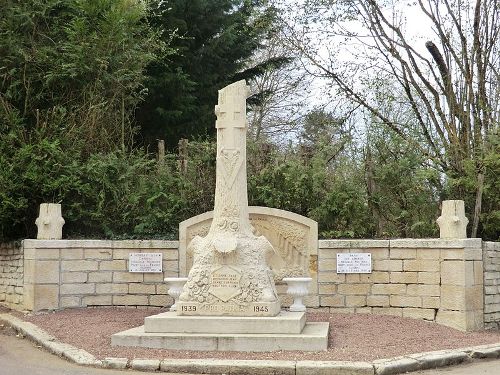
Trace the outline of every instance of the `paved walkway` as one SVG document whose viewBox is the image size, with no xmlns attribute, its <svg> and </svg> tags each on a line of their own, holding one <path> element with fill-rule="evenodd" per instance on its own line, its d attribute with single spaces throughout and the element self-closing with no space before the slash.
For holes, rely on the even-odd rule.
<svg viewBox="0 0 500 375">
<path fill-rule="evenodd" d="M 5 331 L 0 331 L 0 374 L 5 375 L 85 375 L 122 375 L 126 373 L 135 373 L 130 371 L 119 371 L 89 368 L 76 365 L 35 347 L 35 345 L 28 340 L 9 335 L 5 335 Z"/>
</svg>

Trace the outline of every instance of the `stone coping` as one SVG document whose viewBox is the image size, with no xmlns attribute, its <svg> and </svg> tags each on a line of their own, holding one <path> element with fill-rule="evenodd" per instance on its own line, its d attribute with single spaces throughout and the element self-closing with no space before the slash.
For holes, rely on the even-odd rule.
<svg viewBox="0 0 500 375">
<path fill-rule="evenodd" d="M 500 251 L 500 242 L 486 241 L 484 241 L 483 244 L 483 248 L 487 250 L 493 250 Z"/>
<path fill-rule="evenodd" d="M 357 249 L 360 248 L 388 248 L 390 240 L 376 240 L 362 239 L 358 240 L 354 239 L 353 240 L 343 239 L 325 239 L 318 241 L 318 247 L 321 249 L 329 248 L 333 249 L 342 248 L 340 249 L 351 248 Z"/>
<path fill-rule="evenodd" d="M 308 375 L 312 373 L 318 375 L 334 374 L 341 375 L 382 375 L 397 374 L 458 364 L 476 359 L 491 358 L 500 358 L 500 343 L 457 349 L 412 354 L 393 358 L 382 359 L 368 362 L 328 361 L 236 360 L 202 359 L 145 359 L 109 358 L 99 360 L 86 351 L 58 341 L 57 339 L 30 322 L 26 322 L 9 314 L 0 314 L 0 321 L 12 327 L 16 330 L 52 353 L 63 357 L 79 365 L 118 369 L 125 369 L 130 368 L 137 371 L 156 371 L 172 373 L 194 373 L 213 374 L 228 373 L 236 375 L 252 374 L 261 375 Z"/>
<path fill-rule="evenodd" d="M 80 248 L 119 249 L 142 249 L 140 250 L 149 249 L 178 249 L 179 245 L 179 241 L 165 240 L 63 240 L 47 240 L 25 239 L 23 243 L 24 248 L 50 249 L 73 248 Z"/>
<path fill-rule="evenodd" d="M 448 240 L 444 239 L 401 239 L 379 240 L 370 240 L 366 239 L 358 240 L 332 240 L 334 239 L 319 240 L 319 249 L 346 249 L 381 248 L 431 248 L 444 249 L 467 248 L 482 248 L 482 240 L 479 238 L 469 238 L 467 239 L 452 239 Z"/>
<path fill-rule="evenodd" d="M 442 249 L 467 248 L 481 248 L 483 243 L 486 249 L 500 249 L 500 242 L 483 242 L 478 238 L 470 238 L 468 239 L 395 239 L 387 240 L 355 239 L 351 240 L 347 239 L 325 239 L 317 241 L 320 249 L 343 249 L 350 248 L 355 249 L 372 248 L 438 248 Z M 95 240 L 91 239 L 73 240 L 46 240 L 26 239 L 22 241 L 24 248 L 110 248 L 126 249 L 128 248 L 155 249 L 178 249 L 179 245 L 179 241 L 175 240 Z"/>
</svg>

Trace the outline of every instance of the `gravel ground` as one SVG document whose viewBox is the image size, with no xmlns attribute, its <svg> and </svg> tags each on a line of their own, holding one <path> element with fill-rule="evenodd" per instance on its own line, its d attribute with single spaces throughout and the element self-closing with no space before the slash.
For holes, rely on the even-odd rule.
<svg viewBox="0 0 500 375">
<path fill-rule="evenodd" d="M 173 358 L 265 359 L 288 360 L 334 360 L 367 361 L 413 353 L 466 347 L 485 344 L 500 343 L 500 331 L 485 331 L 466 333 L 426 321 L 389 316 L 361 314 L 335 314 L 311 312 L 307 314 L 308 321 L 330 321 L 329 347 L 327 351 L 317 352 L 300 352 L 296 351 L 261 353 L 181 351 L 122 347 L 111 347 L 110 336 L 114 333 L 144 324 L 144 317 L 166 311 L 158 309 L 110 308 L 90 308 L 88 309 L 70 309 L 53 313 L 27 315 L 15 314 L 25 320 L 32 322 L 64 342 L 86 350 L 100 359 L 107 357 L 148 358 L 156 359 Z"/>
</svg>

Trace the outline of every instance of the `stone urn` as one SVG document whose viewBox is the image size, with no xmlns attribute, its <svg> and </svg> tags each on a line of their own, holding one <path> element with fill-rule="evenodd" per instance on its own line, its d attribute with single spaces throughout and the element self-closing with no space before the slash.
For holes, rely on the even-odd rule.
<svg viewBox="0 0 500 375">
<path fill-rule="evenodd" d="M 170 307 L 170 311 L 177 311 L 177 307 L 176 305 L 179 297 L 183 290 L 184 285 L 187 281 L 189 279 L 186 277 L 169 277 L 164 279 L 164 280 L 169 286 L 169 288 L 167 292 L 173 299 L 174 297 L 174 304 Z"/>
<path fill-rule="evenodd" d="M 289 311 L 300 312 L 306 311 L 306 307 L 303 303 L 303 297 L 309 294 L 308 287 L 313 278 L 307 277 L 290 277 L 288 278 L 283 278 L 283 281 L 287 283 L 288 286 L 287 293 L 293 297 L 293 304 L 290 306 Z"/>
</svg>

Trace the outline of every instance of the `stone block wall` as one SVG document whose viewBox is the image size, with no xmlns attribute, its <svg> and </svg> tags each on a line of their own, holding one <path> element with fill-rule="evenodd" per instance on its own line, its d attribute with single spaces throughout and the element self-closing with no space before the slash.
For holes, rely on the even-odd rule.
<svg viewBox="0 0 500 375">
<path fill-rule="evenodd" d="M 307 306 L 332 312 L 390 314 L 427 320 L 464 330 L 473 330 L 484 327 L 498 327 L 500 320 L 500 243 L 484 243 L 479 239 L 446 240 L 438 239 L 406 239 L 402 240 L 320 240 L 314 278 L 310 290 L 311 294 L 305 301 Z M 34 311 L 92 306 L 169 306 L 173 302 L 168 295 L 164 277 L 179 277 L 179 241 L 129 241 L 71 240 L 25 240 L 22 247 L 3 247 L 0 251 L 0 302 L 14 308 Z M 336 254 L 341 253 L 370 253 L 372 258 L 372 274 L 337 274 L 336 269 Z M 163 273 L 128 273 L 128 259 L 131 252 L 161 252 L 163 256 Z M 288 306 L 292 300 L 284 294 L 287 286 L 279 283 L 277 287 L 284 306 Z"/>
<path fill-rule="evenodd" d="M 320 306 L 332 312 L 351 312 L 385 314 L 425 319 L 463 330 L 472 330 L 481 328 L 483 324 L 483 269 L 481 239 L 447 240 L 420 240 L 406 239 L 404 240 L 327 240 L 319 241 L 318 263 L 318 290 Z M 347 253 L 371 253 L 373 273 L 367 274 L 336 274 L 336 257 L 338 252 Z"/>
<path fill-rule="evenodd" d="M 163 280 L 166 277 L 178 276 L 178 241 L 136 241 L 132 240 L 118 241 L 84 240 L 23 240 L 25 275 L 24 280 L 25 308 L 32 311 L 92 306 L 153 306 L 160 307 L 170 305 L 173 301 L 167 294 L 167 287 Z M 163 273 L 128 273 L 128 259 L 131 252 L 147 252 L 162 253 L 163 265 Z"/>
<path fill-rule="evenodd" d="M 22 309 L 23 301 L 23 248 L 17 244 L 13 243 L 0 243 L 0 302 L 11 308 L 18 309 Z"/>
<path fill-rule="evenodd" d="M 483 242 L 483 249 L 484 275 L 484 322 L 485 328 L 493 328 L 500 329 L 500 242 Z"/>
</svg>

